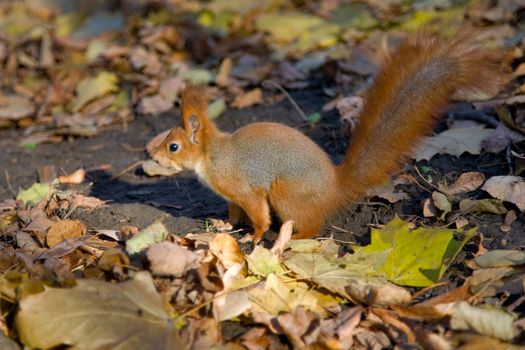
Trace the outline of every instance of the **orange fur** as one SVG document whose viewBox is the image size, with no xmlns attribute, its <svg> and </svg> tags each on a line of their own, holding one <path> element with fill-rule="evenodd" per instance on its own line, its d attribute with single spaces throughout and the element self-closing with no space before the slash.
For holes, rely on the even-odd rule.
<svg viewBox="0 0 525 350">
<path fill-rule="evenodd" d="M 373 187 L 381 184 L 391 172 L 397 169 L 406 156 L 423 136 L 430 132 L 441 111 L 446 107 L 451 96 L 459 91 L 497 92 L 504 80 L 499 70 L 502 55 L 493 50 L 475 48 L 465 36 L 461 35 L 447 42 L 437 37 L 421 34 L 408 39 L 387 59 L 366 96 L 360 122 L 354 133 L 344 162 L 340 165 L 333 165 L 328 156 L 310 139 L 294 129 L 276 123 L 253 123 L 230 134 L 220 132 L 207 117 L 207 102 L 204 87 L 189 86 L 184 90 L 182 111 L 184 128 L 173 129 L 152 157 L 162 166 L 182 170 L 193 170 L 203 182 L 228 201 L 229 217 L 234 225 L 246 215 L 255 229 L 254 242 L 258 242 L 270 225 L 270 207 L 281 220 L 294 220 L 296 232 L 294 238 L 308 238 L 318 233 L 327 218 L 347 203 L 363 195 Z M 170 145 L 177 144 L 176 151 Z"/>
</svg>

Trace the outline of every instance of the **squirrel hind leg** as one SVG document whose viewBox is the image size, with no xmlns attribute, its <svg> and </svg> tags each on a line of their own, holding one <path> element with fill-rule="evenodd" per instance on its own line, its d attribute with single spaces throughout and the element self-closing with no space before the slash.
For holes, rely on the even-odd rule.
<svg viewBox="0 0 525 350">
<path fill-rule="evenodd" d="M 312 194 L 305 193 L 305 184 L 294 181 L 275 180 L 270 189 L 269 198 L 272 207 L 281 221 L 293 220 L 295 233 L 291 239 L 297 239 L 310 238 L 318 234 L 321 230 L 327 215 L 327 206 L 323 205 L 323 199 L 316 196 L 314 191 Z"/>
<path fill-rule="evenodd" d="M 244 212 L 251 222 L 254 229 L 253 239 L 253 243 L 256 244 L 261 240 L 265 232 L 268 231 L 271 222 L 270 213 L 270 208 L 265 193 L 262 191 L 256 191 L 245 197 L 238 199 L 234 205 L 237 206 L 241 213 Z"/>
<path fill-rule="evenodd" d="M 238 205 L 232 202 L 228 202 L 228 221 L 232 226 L 236 226 L 240 224 L 251 224 L 250 220 L 242 208 Z"/>
</svg>

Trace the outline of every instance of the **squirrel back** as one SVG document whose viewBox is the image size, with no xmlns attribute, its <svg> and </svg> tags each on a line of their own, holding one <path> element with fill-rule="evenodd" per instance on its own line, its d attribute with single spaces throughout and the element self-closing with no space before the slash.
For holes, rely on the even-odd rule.
<svg viewBox="0 0 525 350">
<path fill-rule="evenodd" d="M 364 195 L 373 187 L 382 184 L 393 171 L 397 170 L 407 154 L 411 152 L 422 138 L 429 133 L 455 93 L 462 92 L 477 94 L 481 97 L 492 96 L 500 90 L 506 79 L 501 69 L 504 64 L 503 56 L 500 50 L 475 47 L 471 38 L 471 33 L 462 33 L 447 42 L 441 37 L 420 33 L 405 40 L 383 64 L 372 86 L 366 93 L 359 123 L 353 134 L 345 159 L 338 169 L 339 179 L 349 201 Z"/>
</svg>

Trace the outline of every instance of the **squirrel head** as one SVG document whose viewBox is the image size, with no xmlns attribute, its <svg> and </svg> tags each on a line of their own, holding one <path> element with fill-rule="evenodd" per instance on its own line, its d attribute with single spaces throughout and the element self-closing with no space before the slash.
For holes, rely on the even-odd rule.
<svg viewBox="0 0 525 350">
<path fill-rule="evenodd" d="M 184 170 L 194 170 L 197 165 L 201 160 L 203 155 L 202 141 L 200 138 L 201 134 L 200 132 L 201 126 L 199 119 L 196 115 L 192 115 L 189 119 L 188 129 L 184 129 L 180 127 L 172 129 L 164 140 L 154 152 L 152 158 L 162 167 L 171 169 L 180 172 Z"/>
<path fill-rule="evenodd" d="M 207 119 L 207 97 L 203 86 L 188 85 L 185 89 L 182 96 L 182 110 L 183 128 L 179 127 L 172 129 L 164 140 L 153 154 L 152 158 L 161 166 L 179 172 L 185 170 L 194 170 L 202 160 L 205 154 L 205 147 L 211 132 L 212 134 L 215 130 L 215 126 Z"/>
</svg>

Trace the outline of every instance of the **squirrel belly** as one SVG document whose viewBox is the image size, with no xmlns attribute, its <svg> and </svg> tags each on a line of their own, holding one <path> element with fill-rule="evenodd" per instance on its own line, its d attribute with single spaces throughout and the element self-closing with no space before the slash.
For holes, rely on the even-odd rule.
<svg viewBox="0 0 525 350">
<path fill-rule="evenodd" d="M 184 170 L 193 170 L 204 183 L 228 201 L 229 219 L 233 224 L 245 215 L 249 218 L 255 230 L 253 240 L 257 243 L 270 226 L 271 207 L 282 221 L 293 220 L 296 233 L 293 238 L 307 238 L 319 233 L 326 219 L 337 210 L 366 193 L 374 187 L 382 184 L 393 171 L 397 170 L 407 155 L 422 137 L 429 133 L 453 94 L 458 91 L 495 94 L 506 80 L 500 70 L 503 55 L 497 51 L 475 47 L 469 38 L 461 35 L 447 42 L 436 36 L 420 34 L 407 39 L 386 59 L 373 84 L 364 97 L 364 105 L 359 122 L 354 132 L 344 162 L 335 166 L 324 151 L 310 139 L 295 129 L 276 123 L 256 123 L 243 127 L 231 134 L 221 132 L 207 117 L 207 101 L 203 86 L 186 86 L 182 99 L 183 128 L 173 129 L 152 156 L 161 166 Z"/>
</svg>

